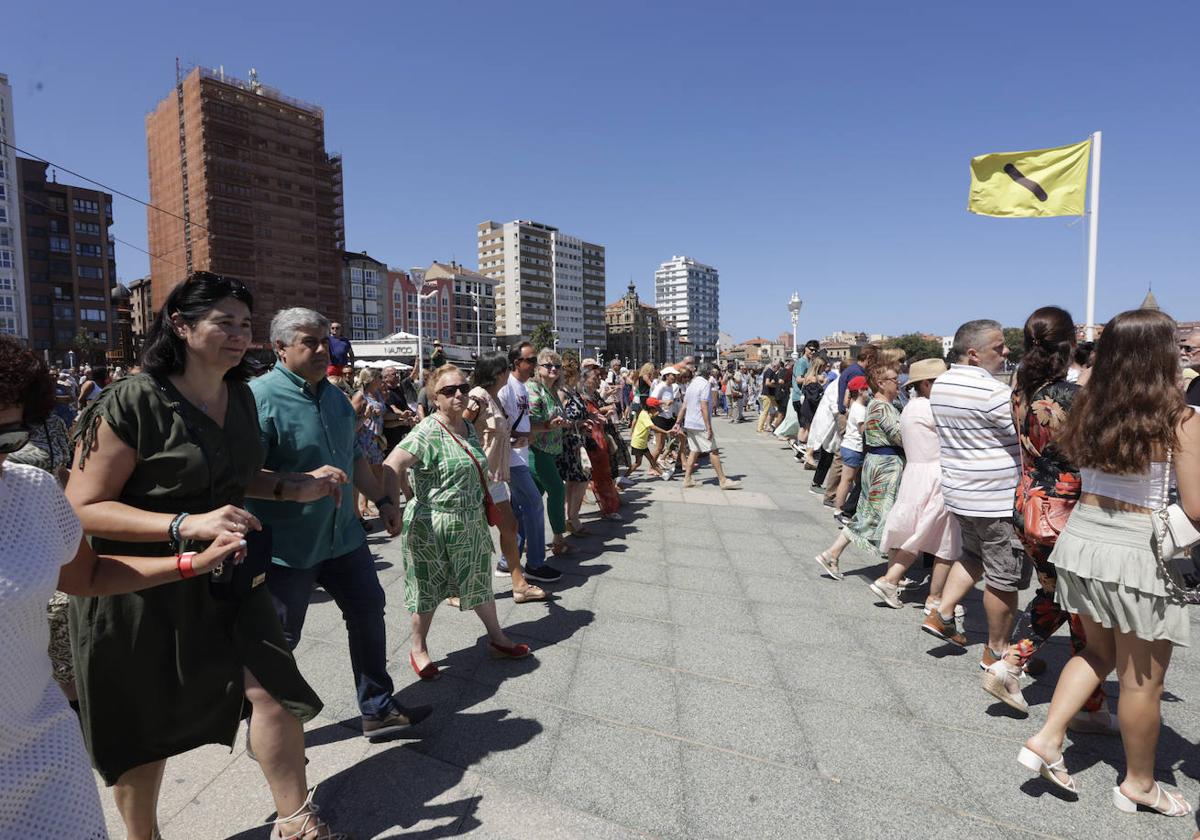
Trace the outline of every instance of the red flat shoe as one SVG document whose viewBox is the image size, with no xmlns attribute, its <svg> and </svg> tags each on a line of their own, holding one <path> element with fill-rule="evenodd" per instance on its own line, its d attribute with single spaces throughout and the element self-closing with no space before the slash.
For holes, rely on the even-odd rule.
<svg viewBox="0 0 1200 840">
<path fill-rule="evenodd" d="M 530 655 L 531 649 L 527 644 L 519 643 L 510 647 L 499 645 L 493 642 L 489 642 L 489 653 L 494 658 L 521 659 Z"/>
<path fill-rule="evenodd" d="M 412 653 L 410 651 L 410 665 L 419 678 L 424 681 L 431 681 L 440 677 L 440 669 L 432 662 L 431 662 L 423 668 L 418 668 Z"/>
</svg>

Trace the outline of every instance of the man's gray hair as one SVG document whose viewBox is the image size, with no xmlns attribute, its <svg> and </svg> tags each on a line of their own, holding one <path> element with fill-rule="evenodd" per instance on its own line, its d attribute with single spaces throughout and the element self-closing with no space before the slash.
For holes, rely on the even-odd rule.
<svg viewBox="0 0 1200 840">
<path fill-rule="evenodd" d="M 965 357 L 969 349 L 982 350 L 987 333 L 994 331 L 1003 332 L 1003 327 L 999 322 L 989 319 L 979 319 L 967 322 L 960 326 L 956 332 L 953 341 L 952 350 L 960 359 Z"/>
<path fill-rule="evenodd" d="M 270 326 L 270 339 L 272 346 L 289 346 L 295 341 L 297 329 L 310 328 L 322 331 L 329 332 L 331 321 L 314 310 L 302 307 L 293 307 L 278 311 L 272 319 Z"/>
</svg>

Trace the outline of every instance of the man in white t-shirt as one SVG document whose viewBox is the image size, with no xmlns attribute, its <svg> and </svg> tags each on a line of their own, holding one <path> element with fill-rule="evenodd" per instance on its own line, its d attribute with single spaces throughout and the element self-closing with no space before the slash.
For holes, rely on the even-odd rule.
<svg viewBox="0 0 1200 840">
<path fill-rule="evenodd" d="M 710 408 L 711 404 L 711 387 L 706 376 L 699 373 L 691 377 L 683 397 L 684 406 L 677 418 L 675 429 L 686 436 L 690 450 L 687 455 L 683 487 L 687 488 L 695 485 L 692 475 L 698 457 L 702 454 L 708 455 L 717 474 L 721 488 L 725 490 L 740 489 L 740 482 L 727 478 L 722 467 L 712 427 Z M 691 375 L 689 370 L 684 376 Z"/>
<path fill-rule="evenodd" d="M 542 496 L 533 478 L 528 457 L 529 436 L 534 429 L 529 416 L 529 399 L 525 384 L 534 374 L 537 354 L 530 342 L 524 342 L 508 352 L 512 370 L 507 383 L 498 393 L 498 398 L 512 426 L 513 445 L 511 454 L 509 487 L 512 507 L 519 524 L 519 549 L 523 550 L 526 558 L 525 577 L 541 582 L 557 582 L 562 574 L 545 562 L 545 514 Z M 510 577 L 509 562 L 520 559 L 500 557 L 496 571 L 497 577 Z"/>
</svg>

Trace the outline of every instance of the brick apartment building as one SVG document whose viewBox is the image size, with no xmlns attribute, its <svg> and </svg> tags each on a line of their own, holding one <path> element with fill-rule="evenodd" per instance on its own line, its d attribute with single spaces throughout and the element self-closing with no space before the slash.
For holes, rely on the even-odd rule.
<svg viewBox="0 0 1200 840">
<path fill-rule="evenodd" d="M 254 341 L 267 342 L 269 320 L 279 308 L 307 305 L 338 321 L 345 318 L 342 284 L 344 229 L 341 158 L 326 152 L 323 109 L 260 84 L 253 69 L 247 82 L 214 70 L 196 68 L 187 73 L 146 119 L 151 204 L 169 212 L 148 211 L 149 250 L 162 258 L 151 261 L 153 300 L 159 307 L 190 270 L 208 270 L 245 280 L 255 297 Z"/>
<path fill-rule="evenodd" d="M 66 359 L 68 351 L 76 351 L 77 360 L 100 362 L 116 340 L 111 294 L 116 282 L 114 243 L 108 235 L 112 220 L 112 196 L 104 192 L 58 183 L 52 171 L 47 178 L 48 163 L 17 157 L 22 204 L 22 239 L 29 293 L 28 315 L 30 347 L 39 352 L 48 352 L 53 363 Z M 93 343 L 86 351 L 76 338 L 81 334 Z"/>
</svg>

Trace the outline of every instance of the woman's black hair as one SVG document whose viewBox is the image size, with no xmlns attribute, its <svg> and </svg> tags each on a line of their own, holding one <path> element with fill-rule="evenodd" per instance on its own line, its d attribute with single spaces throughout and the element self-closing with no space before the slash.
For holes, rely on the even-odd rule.
<svg viewBox="0 0 1200 840">
<path fill-rule="evenodd" d="M 0 407 L 6 408 L 20 406 L 23 410 L 23 420 L 27 423 L 42 423 L 55 406 L 54 385 L 42 357 L 23 346 L 17 338 L 7 335 L 0 335 Z"/>
<path fill-rule="evenodd" d="M 161 377 L 183 372 L 186 365 L 186 343 L 177 334 L 170 317 L 177 313 L 186 324 L 193 326 L 214 308 L 220 301 L 230 298 L 241 301 L 253 312 L 253 298 L 248 288 L 239 280 L 205 271 L 197 271 L 171 292 L 151 326 L 140 360 L 143 370 L 151 375 Z M 239 364 L 227 371 L 225 380 L 246 381 L 257 373 L 257 366 L 247 353 Z"/>
<path fill-rule="evenodd" d="M 109 374 L 108 368 L 104 366 L 100 366 L 90 368 L 88 374 L 85 376 L 84 381 L 91 381 L 102 387 L 106 384 Z"/>
<path fill-rule="evenodd" d="M 1081 367 L 1090 366 L 1095 350 L 1095 341 L 1085 341 L 1077 344 L 1074 354 L 1074 360 L 1075 364 Z"/>
<path fill-rule="evenodd" d="M 497 381 L 504 372 L 510 370 L 509 355 L 504 353 L 485 354 L 478 359 L 471 378 L 471 384 L 476 387 L 490 388 Z"/>
</svg>

